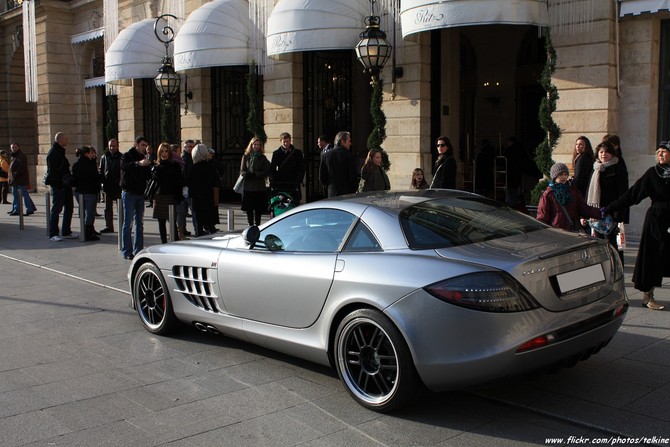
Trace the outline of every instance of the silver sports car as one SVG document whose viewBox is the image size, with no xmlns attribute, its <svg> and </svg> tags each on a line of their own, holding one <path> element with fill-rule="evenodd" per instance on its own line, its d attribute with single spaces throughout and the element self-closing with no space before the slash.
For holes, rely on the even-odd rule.
<svg viewBox="0 0 670 447">
<path fill-rule="evenodd" d="M 531 371 L 571 365 L 604 348 L 621 325 L 628 306 L 619 256 L 605 241 L 550 228 L 532 218 L 483 197 L 461 191 L 425 190 L 352 195 L 305 204 L 240 234 L 153 246 L 137 254 L 128 272 L 133 301 L 145 329 L 156 334 L 167 334 L 183 322 L 204 331 L 220 333 L 335 368 L 349 393 L 361 406 L 385 412 L 409 402 L 420 389 L 446 390 Z"/>
</svg>

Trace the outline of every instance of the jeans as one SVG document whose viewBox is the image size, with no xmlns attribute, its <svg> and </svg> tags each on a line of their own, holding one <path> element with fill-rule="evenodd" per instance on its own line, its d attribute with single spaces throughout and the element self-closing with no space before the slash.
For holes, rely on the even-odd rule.
<svg viewBox="0 0 670 447">
<path fill-rule="evenodd" d="M 52 205 L 50 213 L 49 228 L 49 233 L 50 237 L 56 236 L 59 232 L 58 221 L 61 211 L 63 211 L 62 226 L 62 235 L 65 236 L 71 234 L 71 222 L 73 214 L 73 206 L 74 204 L 72 188 L 70 187 L 59 188 L 55 187 L 51 187 L 52 201 Z"/>
<path fill-rule="evenodd" d="M 129 257 L 138 253 L 143 247 L 143 218 L 145 206 L 145 200 L 143 194 L 135 194 L 124 190 L 122 193 L 123 212 L 122 243 L 122 253 L 124 257 Z M 134 222 L 134 239 L 131 247 L 131 226 Z"/>
<path fill-rule="evenodd" d="M 89 225 L 94 225 L 97 203 L 97 195 L 93 194 L 76 194 L 78 203 L 80 203 L 79 201 L 83 199 L 84 217 L 84 224 L 88 226 Z"/>
<path fill-rule="evenodd" d="M 11 212 L 14 213 L 18 213 L 19 209 L 20 197 L 19 192 L 22 192 L 23 196 L 24 204 L 24 213 L 28 213 L 35 212 L 36 208 L 30 196 L 26 186 L 22 186 L 12 185 L 13 193 L 13 202 Z"/>
</svg>

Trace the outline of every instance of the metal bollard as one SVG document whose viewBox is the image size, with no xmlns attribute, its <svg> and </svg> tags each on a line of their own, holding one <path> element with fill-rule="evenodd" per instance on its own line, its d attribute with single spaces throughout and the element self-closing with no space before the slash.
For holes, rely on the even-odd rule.
<svg viewBox="0 0 670 447">
<path fill-rule="evenodd" d="M 85 233 L 85 214 L 83 194 L 79 194 L 78 196 L 75 196 L 77 199 L 79 207 L 80 231 L 80 241 L 85 242 L 86 238 Z"/>
<path fill-rule="evenodd" d="M 124 219 L 124 211 L 123 202 L 120 197 L 117 201 L 117 208 L 118 210 L 117 225 L 118 230 L 117 237 L 118 248 L 120 252 L 122 249 L 122 231 Z"/>
<path fill-rule="evenodd" d="M 233 231 L 234 229 L 234 210 L 231 208 L 226 208 L 227 224 L 227 231 Z"/>
<path fill-rule="evenodd" d="M 47 235 L 49 238 L 50 234 L 50 209 L 51 195 L 49 191 L 47 191 L 45 195 L 45 199 L 46 221 L 46 229 Z"/>
<path fill-rule="evenodd" d="M 23 193 L 24 193 L 23 189 L 19 189 L 19 196 L 18 194 L 19 200 L 18 206 L 19 220 L 19 228 L 20 230 L 24 230 L 24 221 L 23 202 L 24 198 Z"/>
<path fill-rule="evenodd" d="M 168 221 L 169 233 L 169 241 L 174 243 L 175 239 L 175 218 L 176 220 L 175 206 L 176 205 L 172 204 L 170 205 L 169 206 L 169 217 Z"/>
</svg>

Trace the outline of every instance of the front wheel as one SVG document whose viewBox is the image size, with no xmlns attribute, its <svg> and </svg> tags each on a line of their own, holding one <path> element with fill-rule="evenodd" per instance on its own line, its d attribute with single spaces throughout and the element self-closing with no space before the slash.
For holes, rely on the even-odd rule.
<svg viewBox="0 0 670 447">
<path fill-rule="evenodd" d="M 415 396 L 419 383 L 410 352 L 401 334 L 388 318 L 378 311 L 369 309 L 361 309 L 348 314 L 338 326 L 335 342 L 335 361 L 338 373 L 352 397 L 364 407 L 377 411 L 388 411 L 406 404 Z"/>
<path fill-rule="evenodd" d="M 148 331 L 155 334 L 162 335 L 172 332 L 178 326 L 178 321 L 172 309 L 172 304 L 166 284 L 159 269 L 153 264 L 149 263 L 145 263 L 137 271 L 133 285 L 132 295 L 135 302 L 137 311 L 143 324 Z"/>
</svg>

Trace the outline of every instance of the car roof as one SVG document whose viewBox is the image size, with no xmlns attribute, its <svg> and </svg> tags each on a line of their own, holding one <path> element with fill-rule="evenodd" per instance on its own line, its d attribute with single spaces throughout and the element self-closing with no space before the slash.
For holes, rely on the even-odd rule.
<svg viewBox="0 0 670 447">
<path fill-rule="evenodd" d="M 357 203 L 369 207 L 373 207 L 397 213 L 406 208 L 416 204 L 432 200 L 446 198 L 482 197 L 473 193 L 459 190 L 437 189 L 425 189 L 421 190 L 411 190 L 383 191 L 353 194 L 324 199 L 327 201 Z"/>
</svg>

